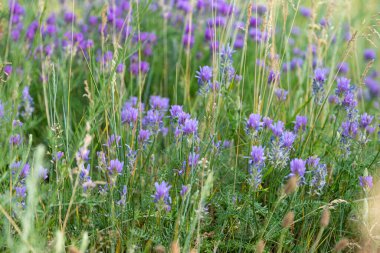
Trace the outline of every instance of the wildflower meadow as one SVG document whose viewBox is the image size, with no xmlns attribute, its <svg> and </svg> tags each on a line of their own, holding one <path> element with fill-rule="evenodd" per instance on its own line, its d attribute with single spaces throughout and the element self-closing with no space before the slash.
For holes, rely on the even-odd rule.
<svg viewBox="0 0 380 253">
<path fill-rule="evenodd" d="M 0 252 L 173 252 L 380 252 L 380 89 L 380 0 L 73 0 L 0 0 Z"/>
</svg>

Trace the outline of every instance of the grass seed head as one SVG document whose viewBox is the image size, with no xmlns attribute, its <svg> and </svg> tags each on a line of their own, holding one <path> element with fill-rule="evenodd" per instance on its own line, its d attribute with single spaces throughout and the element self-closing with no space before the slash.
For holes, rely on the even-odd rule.
<svg viewBox="0 0 380 253">
<path fill-rule="evenodd" d="M 287 213 L 283 219 L 282 224 L 282 225 L 284 228 L 288 228 L 292 226 L 294 222 L 294 213 L 295 212 L 291 211 Z"/>
<path fill-rule="evenodd" d="M 289 195 L 296 191 L 297 185 L 297 178 L 298 177 L 294 176 L 290 178 L 285 186 L 284 191 L 286 195 Z"/>
<path fill-rule="evenodd" d="M 328 226 L 330 219 L 330 212 L 328 208 L 325 208 L 322 213 L 321 219 L 320 222 L 321 227 L 325 227 L 324 228 Z"/>
<path fill-rule="evenodd" d="M 344 238 L 339 241 L 338 242 L 335 246 L 334 249 L 335 252 L 339 252 L 345 249 L 349 244 L 349 240 L 346 238 Z"/>
<path fill-rule="evenodd" d="M 256 248 L 256 253 L 262 253 L 264 251 L 265 247 L 265 242 L 262 240 L 261 240 L 257 243 Z"/>
</svg>

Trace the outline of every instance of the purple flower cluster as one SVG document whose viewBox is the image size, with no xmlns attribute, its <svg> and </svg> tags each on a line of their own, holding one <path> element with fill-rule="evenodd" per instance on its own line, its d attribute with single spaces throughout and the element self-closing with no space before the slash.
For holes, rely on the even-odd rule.
<svg viewBox="0 0 380 253">
<path fill-rule="evenodd" d="M 297 159 L 293 159 L 290 163 L 290 168 L 291 172 L 289 175 L 289 177 L 298 176 L 303 179 L 306 171 L 306 161 L 305 161 L 301 159 L 295 158 Z"/>
<path fill-rule="evenodd" d="M 139 33 L 133 37 L 132 41 L 135 43 L 139 43 L 143 46 L 142 50 L 144 58 L 147 58 L 151 56 L 153 51 L 152 49 L 155 44 L 156 44 L 157 38 L 155 34 L 153 33 L 143 32 Z M 135 76 L 143 75 L 147 73 L 149 71 L 150 67 L 149 63 L 143 59 L 136 53 L 131 58 L 130 68 L 129 69 L 131 73 Z"/>
<path fill-rule="evenodd" d="M 111 160 L 108 167 L 108 171 L 111 176 L 114 175 L 121 174 L 123 170 L 123 167 L 124 163 L 119 161 L 120 160 L 114 159 L 116 160 Z"/>
<path fill-rule="evenodd" d="M 125 206 L 127 198 L 127 186 L 125 185 L 124 184 L 123 189 L 121 194 L 121 198 L 120 199 L 117 203 L 118 205 Z"/>
<path fill-rule="evenodd" d="M 169 194 L 169 191 L 171 187 L 167 182 L 163 181 L 160 184 L 157 182 L 154 183 L 156 191 L 154 195 L 151 196 L 154 198 L 154 202 L 158 204 L 158 209 L 164 208 L 166 211 L 170 211 L 171 209 L 171 205 L 170 207 L 171 202 L 171 198 Z"/>
<path fill-rule="evenodd" d="M 334 103 L 336 103 L 343 107 L 346 112 L 346 116 L 340 127 L 341 139 L 340 138 L 341 148 L 343 151 L 345 156 L 348 156 L 351 152 L 351 147 L 353 144 L 353 140 L 358 139 L 362 144 L 368 142 L 368 135 L 372 134 L 375 130 L 375 127 L 372 125 L 374 117 L 365 113 L 359 116 L 357 105 L 358 105 L 357 96 L 355 93 L 356 88 L 350 84 L 350 79 L 343 77 L 337 78 L 337 87 L 335 93 Z"/>
<path fill-rule="evenodd" d="M 9 1 L 9 11 L 11 14 L 10 18 L 11 30 L 11 37 L 13 41 L 17 41 L 20 39 L 21 33 L 23 29 L 23 25 L 22 21 L 25 13 L 25 11 L 24 7 L 20 5 L 18 1 L 12 0 L 13 1 Z"/>
<path fill-rule="evenodd" d="M 170 110 L 170 113 L 171 123 L 175 130 L 174 131 L 175 136 L 178 137 L 182 134 L 182 135 L 187 136 L 191 136 L 196 137 L 198 133 L 198 122 L 196 119 L 192 119 L 190 114 L 184 112 L 182 106 L 177 105 L 173 105 Z"/>
<path fill-rule="evenodd" d="M 366 190 L 371 189 L 373 186 L 373 180 L 372 176 L 360 176 L 359 179 L 359 183 L 362 188 Z"/>
<path fill-rule="evenodd" d="M 249 162 L 249 173 L 251 176 L 250 180 L 249 180 L 254 189 L 258 188 L 262 181 L 262 170 L 265 165 L 265 155 L 264 148 L 260 146 L 252 146 L 251 154 Z"/>
<path fill-rule="evenodd" d="M 247 132 L 251 132 L 252 131 L 254 133 L 260 130 L 262 124 L 261 121 L 261 115 L 259 114 L 250 114 L 246 124 L 246 128 Z"/>
<path fill-rule="evenodd" d="M 286 101 L 288 93 L 289 92 L 281 88 L 279 88 L 274 91 L 276 92 L 274 92 L 276 96 L 279 101 Z"/>
<path fill-rule="evenodd" d="M 86 192 L 87 192 L 88 189 L 91 189 L 95 187 L 96 186 L 94 182 L 92 180 L 90 174 L 90 164 L 87 164 L 86 168 L 84 164 L 80 164 L 80 177 L 82 185 L 83 191 Z"/>
<path fill-rule="evenodd" d="M 220 54 L 220 61 L 219 65 L 220 79 L 218 82 L 219 83 L 226 86 L 227 87 L 229 87 L 229 83 L 233 81 L 239 82 L 240 81 L 242 77 L 236 73 L 236 71 L 234 67 L 233 66 L 233 60 L 232 56 L 235 51 L 228 45 L 221 47 Z"/>
<path fill-rule="evenodd" d="M 208 86 L 211 84 L 213 75 L 213 71 L 211 67 L 208 66 L 204 66 L 199 68 L 199 71 L 196 72 L 196 76 L 195 77 L 197 78 L 198 82 L 199 85 L 204 86 L 204 85 Z"/>
<path fill-rule="evenodd" d="M 34 102 L 29 92 L 29 86 L 25 86 L 22 93 L 22 102 L 19 108 L 19 112 L 22 117 L 26 119 L 31 117 L 33 112 L 34 112 Z"/>
<path fill-rule="evenodd" d="M 231 83 L 235 81 L 238 82 L 240 81 L 242 77 L 236 73 L 235 69 L 233 66 L 233 60 L 232 56 L 235 51 L 228 45 L 224 46 L 220 49 L 219 56 L 220 61 L 218 65 L 219 69 L 219 75 L 215 77 L 213 75 L 213 68 L 209 66 L 200 67 L 195 76 L 197 78 L 200 89 L 200 93 L 204 92 L 206 93 L 211 90 L 213 91 L 218 90 L 222 87 L 226 87 L 228 88 Z"/>
<path fill-rule="evenodd" d="M 257 136 L 258 132 L 264 130 L 270 130 L 272 136 L 268 153 L 268 159 L 270 164 L 280 169 L 284 168 L 288 162 L 289 156 L 297 137 L 298 132 L 306 130 L 307 120 L 306 116 L 297 116 L 294 129 L 294 132 L 286 131 L 284 122 L 278 121 L 274 123 L 273 120 L 268 117 L 263 118 L 258 114 L 251 114 L 246 122 L 246 128 L 247 134 L 253 133 L 253 136 Z"/>
<path fill-rule="evenodd" d="M 25 199 L 27 191 L 26 190 L 26 179 L 30 172 L 30 165 L 26 162 L 22 167 L 22 162 L 20 161 L 16 161 L 12 163 L 9 166 L 12 172 L 12 175 L 19 175 L 18 179 L 14 179 L 14 181 L 18 181 L 16 188 L 15 186 L 16 196 L 22 201 L 20 201 L 22 206 L 26 205 L 25 204 Z"/>
<path fill-rule="evenodd" d="M 269 129 L 271 129 L 273 136 L 268 156 L 270 164 L 280 169 L 284 168 L 289 160 L 290 152 L 293 148 L 293 145 L 297 137 L 296 133 L 291 132 L 289 131 L 285 131 L 285 127 L 283 121 L 279 121 L 269 126 Z"/>
<path fill-rule="evenodd" d="M 320 159 L 317 157 L 310 157 L 307 159 L 307 163 L 309 170 L 311 170 L 312 177 L 310 181 L 310 191 L 315 194 L 319 195 L 323 192 L 322 191 L 326 184 L 327 170 L 327 165 L 322 163 L 320 163 Z"/>
<path fill-rule="evenodd" d="M 305 131 L 307 124 L 307 117 L 305 116 L 301 116 L 297 115 L 296 118 L 294 129 L 295 133 L 296 132 L 300 131 L 298 130 Z"/>
<path fill-rule="evenodd" d="M 111 148 L 116 147 L 116 148 L 120 147 L 119 144 L 120 144 L 121 136 L 113 134 L 108 138 L 108 139 L 106 144 L 102 144 L 105 146 L 109 148 Z"/>
<path fill-rule="evenodd" d="M 325 99 L 325 90 L 324 86 L 327 80 L 327 76 L 329 71 L 325 68 L 316 68 L 314 72 L 313 84 L 312 89 L 313 87 L 313 92 L 314 100 L 317 104 L 321 105 L 322 104 L 324 99 Z"/>
<path fill-rule="evenodd" d="M 122 123 L 125 123 L 131 126 L 131 127 L 137 122 L 139 111 L 137 104 L 137 98 L 135 97 L 131 97 L 124 105 L 121 112 L 121 119 Z"/>
<path fill-rule="evenodd" d="M 185 185 L 182 185 L 180 193 L 181 197 L 184 197 L 187 193 L 189 189 L 189 187 Z"/>
<path fill-rule="evenodd" d="M 200 155 L 194 152 L 192 152 L 189 154 L 188 161 L 188 166 L 192 168 L 195 168 L 198 164 L 199 159 Z"/>
<path fill-rule="evenodd" d="M 40 59 L 50 57 L 56 52 L 63 51 L 74 55 L 80 58 L 84 57 L 88 58 L 90 54 L 90 50 L 96 49 L 97 56 L 96 59 L 105 70 L 114 70 L 118 73 L 124 73 L 125 65 L 120 56 L 117 58 L 113 56 L 113 50 L 102 52 L 99 37 L 105 38 L 110 36 L 120 44 L 130 40 L 134 45 L 141 44 L 142 53 L 139 57 L 138 53 L 132 55 L 129 69 L 131 74 L 137 76 L 141 73 L 146 74 L 149 70 L 148 57 L 152 56 L 153 48 L 157 40 L 156 34 L 152 33 L 132 30 L 133 19 L 129 1 L 117 1 L 106 10 L 106 20 L 100 16 L 93 16 L 90 11 L 86 12 L 81 15 L 84 19 L 80 18 L 74 13 L 70 11 L 65 11 L 60 14 L 51 13 L 45 20 L 34 20 L 28 24 L 24 24 L 24 19 L 25 9 L 15 0 L 11 0 L 9 4 L 11 30 L 11 37 L 13 41 L 18 41 L 23 38 L 29 43 L 30 49 L 35 59 Z M 37 34 L 42 34 L 42 41 L 33 49 L 33 43 Z M 11 66 L 7 65 L 5 71 L 9 76 L 11 72 Z M 112 59 L 119 62 L 116 67 L 112 62 Z M 92 6 L 96 7 L 94 2 L 88 10 L 93 9 Z M 60 18 L 65 22 L 58 22 Z"/>
</svg>

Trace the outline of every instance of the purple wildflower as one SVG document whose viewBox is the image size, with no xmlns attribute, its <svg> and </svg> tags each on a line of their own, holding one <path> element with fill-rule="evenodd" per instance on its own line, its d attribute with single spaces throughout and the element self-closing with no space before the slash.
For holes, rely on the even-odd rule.
<svg viewBox="0 0 380 253">
<path fill-rule="evenodd" d="M 21 144 L 22 142 L 22 138 L 20 134 L 15 134 L 17 135 L 12 135 L 9 140 L 9 144 L 13 146 L 17 146 Z"/>
<path fill-rule="evenodd" d="M 297 114 L 294 128 L 295 133 L 296 132 L 297 132 L 301 129 L 303 132 L 306 128 L 307 124 L 307 117 L 305 116 L 298 116 Z"/>
<path fill-rule="evenodd" d="M 167 200 L 170 198 L 169 193 L 169 191 L 171 187 L 171 185 L 170 185 L 164 181 L 162 181 L 160 185 L 158 182 L 155 182 L 155 186 L 156 190 L 154 197 L 155 202 L 157 202 L 161 200 Z"/>
<path fill-rule="evenodd" d="M 280 88 L 281 89 L 276 89 L 275 92 L 275 94 L 279 101 L 285 101 L 287 99 L 288 91 L 285 90 Z"/>
<path fill-rule="evenodd" d="M 345 94 L 345 93 L 349 91 L 350 87 L 350 79 L 344 78 L 346 77 L 342 77 L 337 79 L 337 85 L 336 94 L 339 95 Z"/>
<path fill-rule="evenodd" d="M 202 66 L 204 67 L 200 67 L 199 71 L 196 72 L 196 77 L 198 80 L 198 84 L 203 85 L 207 84 L 212 81 L 211 80 L 213 75 L 213 71 L 211 67 L 207 66 Z"/>
<path fill-rule="evenodd" d="M 64 155 L 64 152 L 60 151 L 58 151 L 55 155 L 55 157 L 53 158 L 55 161 L 59 161 Z"/>
<path fill-rule="evenodd" d="M 347 62 L 342 62 L 338 64 L 337 67 L 337 71 L 341 74 L 346 74 L 349 70 L 349 66 Z"/>
<path fill-rule="evenodd" d="M 371 134 L 375 132 L 376 128 L 375 130 L 375 127 L 371 126 L 367 126 L 365 129 L 367 134 Z"/>
<path fill-rule="evenodd" d="M 79 176 L 81 180 L 85 180 L 89 177 L 90 173 L 90 164 L 87 164 L 87 167 L 84 167 L 84 164 L 82 164 L 81 163 L 80 168 Z"/>
<path fill-rule="evenodd" d="M 148 62 L 144 61 L 141 61 L 141 63 L 135 62 L 131 63 L 130 67 L 130 71 L 134 76 L 138 76 L 141 72 L 141 74 L 146 74 L 149 70 L 150 67 Z"/>
<path fill-rule="evenodd" d="M 366 77 L 364 81 L 365 84 L 368 89 L 371 96 L 371 97 L 375 98 L 375 97 L 379 96 L 380 92 L 380 85 L 378 81 L 371 77 Z"/>
<path fill-rule="evenodd" d="M 7 76 L 11 75 L 12 71 L 12 69 L 13 69 L 11 65 L 5 65 L 3 70 L 4 72 Z"/>
<path fill-rule="evenodd" d="M 283 147 L 289 149 L 291 148 L 296 138 L 296 136 L 293 132 L 287 131 L 285 131 L 281 136 L 280 141 L 281 147 Z"/>
<path fill-rule="evenodd" d="M 261 4 L 257 4 L 259 5 L 253 5 L 252 8 L 252 12 L 255 13 L 256 13 L 261 16 L 265 14 L 267 10 L 266 6 Z"/>
<path fill-rule="evenodd" d="M 9 167 L 11 168 L 9 169 L 18 169 L 21 165 L 21 161 L 14 161 L 16 162 L 12 162 Z"/>
<path fill-rule="evenodd" d="M 75 20 L 76 18 L 74 13 L 70 12 L 66 12 L 64 15 L 64 20 L 66 23 L 70 23 L 75 22 Z"/>
<path fill-rule="evenodd" d="M 312 177 L 310 183 L 311 191 L 320 196 L 321 192 L 326 184 L 326 178 L 328 173 L 326 164 L 318 164 L 314 166 L 312 172 Z"/>
<path fill-rule="evenodd" d="M 342 131 L 342 135 L 345 137 L 348 137 L 355 138 L 356 135 L 358 130 L 358 124 L 355 122 L 346 121 L 342 123 L 341 127 Z"/>
<path fill-rule="evenodd" d="M 5 113 L 5 111 L 3 103 L 2 103 L 0 99 L 0 119 L 4 117 Z"/>
<path fill-rule="evenodd" d="M 256 165 L 260 165 L 264 162 L 265 158 L 264 153 L 264 148 L 260 146 L 252 146 L 251 157 L 251 163 Z"/>
<path fill-rule="evenodd" d="M 23 167 L 20 173 L 20 178 L 25 178 L 29 175 L 30 171 L 30 166 L 27 162 Z"/>
<path fill-rule="evenodd" d="M 270 84 L 275 83 L 279 80 L 280 76 L 280 73 L 273 70 L 270 70 L 268 76 L 268 78 L 267 83 Z"/>
<path fill-rule="evenodd" d="M 32 41 L 33 41 L 33 40 L 38 29 L 39 25 L 38 21 L 33 21 L 28 27 L 26 32 L 26 36 L 27 40 Z"/>
<path fill-rule="evenodd" d="M 261 125 L 261 116 L 258 114 L 250 114 L 248 119 L 246 125 L 247 130 L 255 130 L 255 131 L 259 130 L 259 129 Z"/>
<path fill-rule="evenodd" d="M 361 115 L 360 120 L 360 127 L 365 128 L 371 124 L 374 117 L 370 115 L 367 114 L 367 113 L 363 113 L 365 114 Z"/>
<path fill-rule="evenodd" d="M 150 110 L 145 114 L 147 115 L 143 118 L 143 122 L 142 122 L 144 127 L 151 127 L 157 130 L 157 126 L 158 127 L 161 125 L 163 116 L 162 115 L 159 111 L 155 110 Z"/>
<path fill-rule="evenodd" d="M 184 197 L 188 191 L 188 186 L 184 185 L 182 185 L 180 193 L 181 196 Z"/>
<path fill-rule="evenodd" d="M 117 203 L 118 205 L 125 206 L 126 202 L 127 190 L 127 186 L 125 185 L 124 184 L 123 189 L 121 194 L 121 198 Z"/>
<path fill-rule="evenodd" d="M 273 133 L 276 137 L 280 137 L 282 134 L 284 130 L 284 123 L 281 121 L 279 121 L 277 122 L 271 126 L 271 129 Z"/>
<path fill-rule="evenodd" d="M 142 129 L 139 131 L 139 135 L 138 138 L 139 142 L 143 144 L 144 143 L 145 143 L 149 140 L 150 136 L 150 134 L 151 134 L 149 130 L 146 130 Z"/>
<path fill-rule="evenodd" d="M 360 176 L 359 178 L 359 182 L 360 186 L 364 188 L 365 189 L 371 189 L 373 186 L 373 180 L 372 176 Z"/>
<path fill-rule="evenodd" d="M 108 138 L 108 139 L 106 144 L 103 145 L 109 148 L 110 148 L 114 143 L 117 148 L 119 145 L 120 139 L 121 141 L 121 136 L 120 136 L 113 134 Z"/>
<path fill-rule="evenodd" d="M 375 50 L 371 49 L 365 49 L 364 53 L 363 54 L 365 60 L 367 61 L 374 60 L 376 58 L 376 54 Z"/>
<path fill-rule="evenodd" d="M 134 123 L 136 123 L 138 116 L 138 109 L 134 108 L 130 106 L 126 102 L 126 104 L 123 108 L 121 112 L 121 119 L 122 123 L 126 123 L 130 125 Z"/>
<path fill-rule="evenodd" d="M 125 65 L 122 63 L 121 63 L 117 65 L 116 70 L 117 73 L 123 73 L 125 68 Z"/>
<path fill-rule="evenodd" d="M 181 113 L 183 113 L 183 111 L 182 106 L 178 105 L 173 105 L 170 110 L 170 114 L 172 118 L 178 118 Z"/>
<path fill-rule="evenodd" d="M 267 129 L 270 129 L 272 125 L 273 121 L 273 120 L 268 117 L 264 117 L 263 120 L 263 127 Z"/>
<path fill-rule="evenodd" d="M 164 97 L 156 96 L 151 96 L 150 99 L 150 107 L 151 105 L 152 109 L 161 110 L 167 110 L 169 106 L 169 99 Z"/>
<path fill-rule="evenodd" d="M 349 110 L 354 108 L 355 106 L 356 108 L 357 102 L 357 101 L 354 94 L 355 93 L 349 92 L 347 93 L 346 93 L 343 99 L 342 104 L 345 108 Z"/>
<path fill-rule="evenodd" d="M 198 121 L 194 119 L 187 119 L 185 122 L 183 127 L 182 130 L 185 136 L 186 135 L 192 135 L 197 133 L 198 127 Z"/>
<path fill-rule="evenodd" d="M 301 177 L 301 179 L 304 175 L 306 170 L 305 164 L 306 166 L 306 162 L 304 160 L 300 159 L 294 159 L 290 162 L 290 166 L 291 172 L 289 176 L 291 177 L 297 175 Z"/>
<path fill-rule="evenodd" d="M 231 141 L 227 140 L 226 139 L 223 143 L 223 147 L 226 148 L 226 149 L 231 147 Z"/>
<path fill-rule="evenodd" d="M 318 165 L 320 161 L 320 158 L 319 158 L 315 156 L 312 156 L 307 159 L 307 164 L 309 167 L 316 168 Z"/>
<path fill-rule="evenodd" d="M 178 115 L 178 124 L 180 125 L 184 125 L 186 121 L 190 119 L 191 115 L 187 113 L 183 112 L 180 112 Z"/>
<path fill-rule="evenodd" d="M 338 104 L 339 102 L 339 98 L 335 95 L 330 95 L 328 99 L 328 102 L 331 104 Z"/>
<path fill-rule="evenodd" d="M 157 203 L 161 202 L 164 204 L 164 208 L 168 211 L 170 211 L 171 208 L 170 207 L 171 199 L 169 193 L 169 191 L 171 187 L 172 186 L 167 183 L 168 182 L 162 181 L 160 185 L 158 182 L 155 182 L 155 187 L 156 191 L 154 195 L 151 196 L 154 198 L 154 202 Z"/>
<path fill-rule="evenodd" d="M 83 161 L 87 161 L 89 158 L 90 150 L 87 149 L 83 147 L 81 147 L 77 153 L 78 160 L 79 159 Z"/>
<path fill-rule="evenodd" d="M 38 177 L 43 180 L 46 180 L 48 177 L 48 169 L 43 167 L 40 167 L 39 171 L 38 172 Z"/>
<path fill-rule="evenodd" d="M 312 13 L 311 9 L 303 6 L 302 5 L 299 9 L 300 12 L 302 16 L 307 17 L 305 18 L 310 18 L 312 14 Z"/>
<path fill-rule="evenodd" d="M 253 146 L 252 149 L 251 154 L 251 158 L 249 161 L 249 173 L 251 177 L 250 177 L 249 181 L 255 190 L 260 185 L 262 181 L 262 169 L 264 165 L 265 158 L 264 153 L 264 148 L 260 146 Z"/>
<path fill-rule="evenodd" d="M 317 68 L 314 72 L 313 87 L 313 91 L 314 99 L 317 104 L 321 104 L 324 98 L 324 85 L 327 79 L 328 69 L 322 68 Z"/>
<path fill-rule="evenodd" d="M 121 173 L 123 169 L 124 162 L 120 162 L 119 160 L 115 159 L 116 160 L 111 160 L 109 164 L 108 170 L 111 175 L 117 174 L 121 174 Z"/>
<path fill-rule="evenodd" d="M 15 187 L 16 193 L 17 196 L 21 198 L 25 198 L 26 196 L 26 186 L 23 186 L 19 187 Z"/>
<path fill-rule="evenodd" d="M 23 101 L 22 102 L 22 106 L 24 110 L 21 113 L 22 116 L 26 118 L 30 117 L 34 111 L 33 103 L 33 99 L 30 94 L 29 91 L 29 86 L 25 86 L 22 93 L 22 97 Z"/>
<path fill-rule="evenodd" d="M 196 153 L 193 152 L 189 154 L 188 161 L 188 166 L 192 167 L 196 167 L 197 166 L 200 155 Z"/>
</svg>

